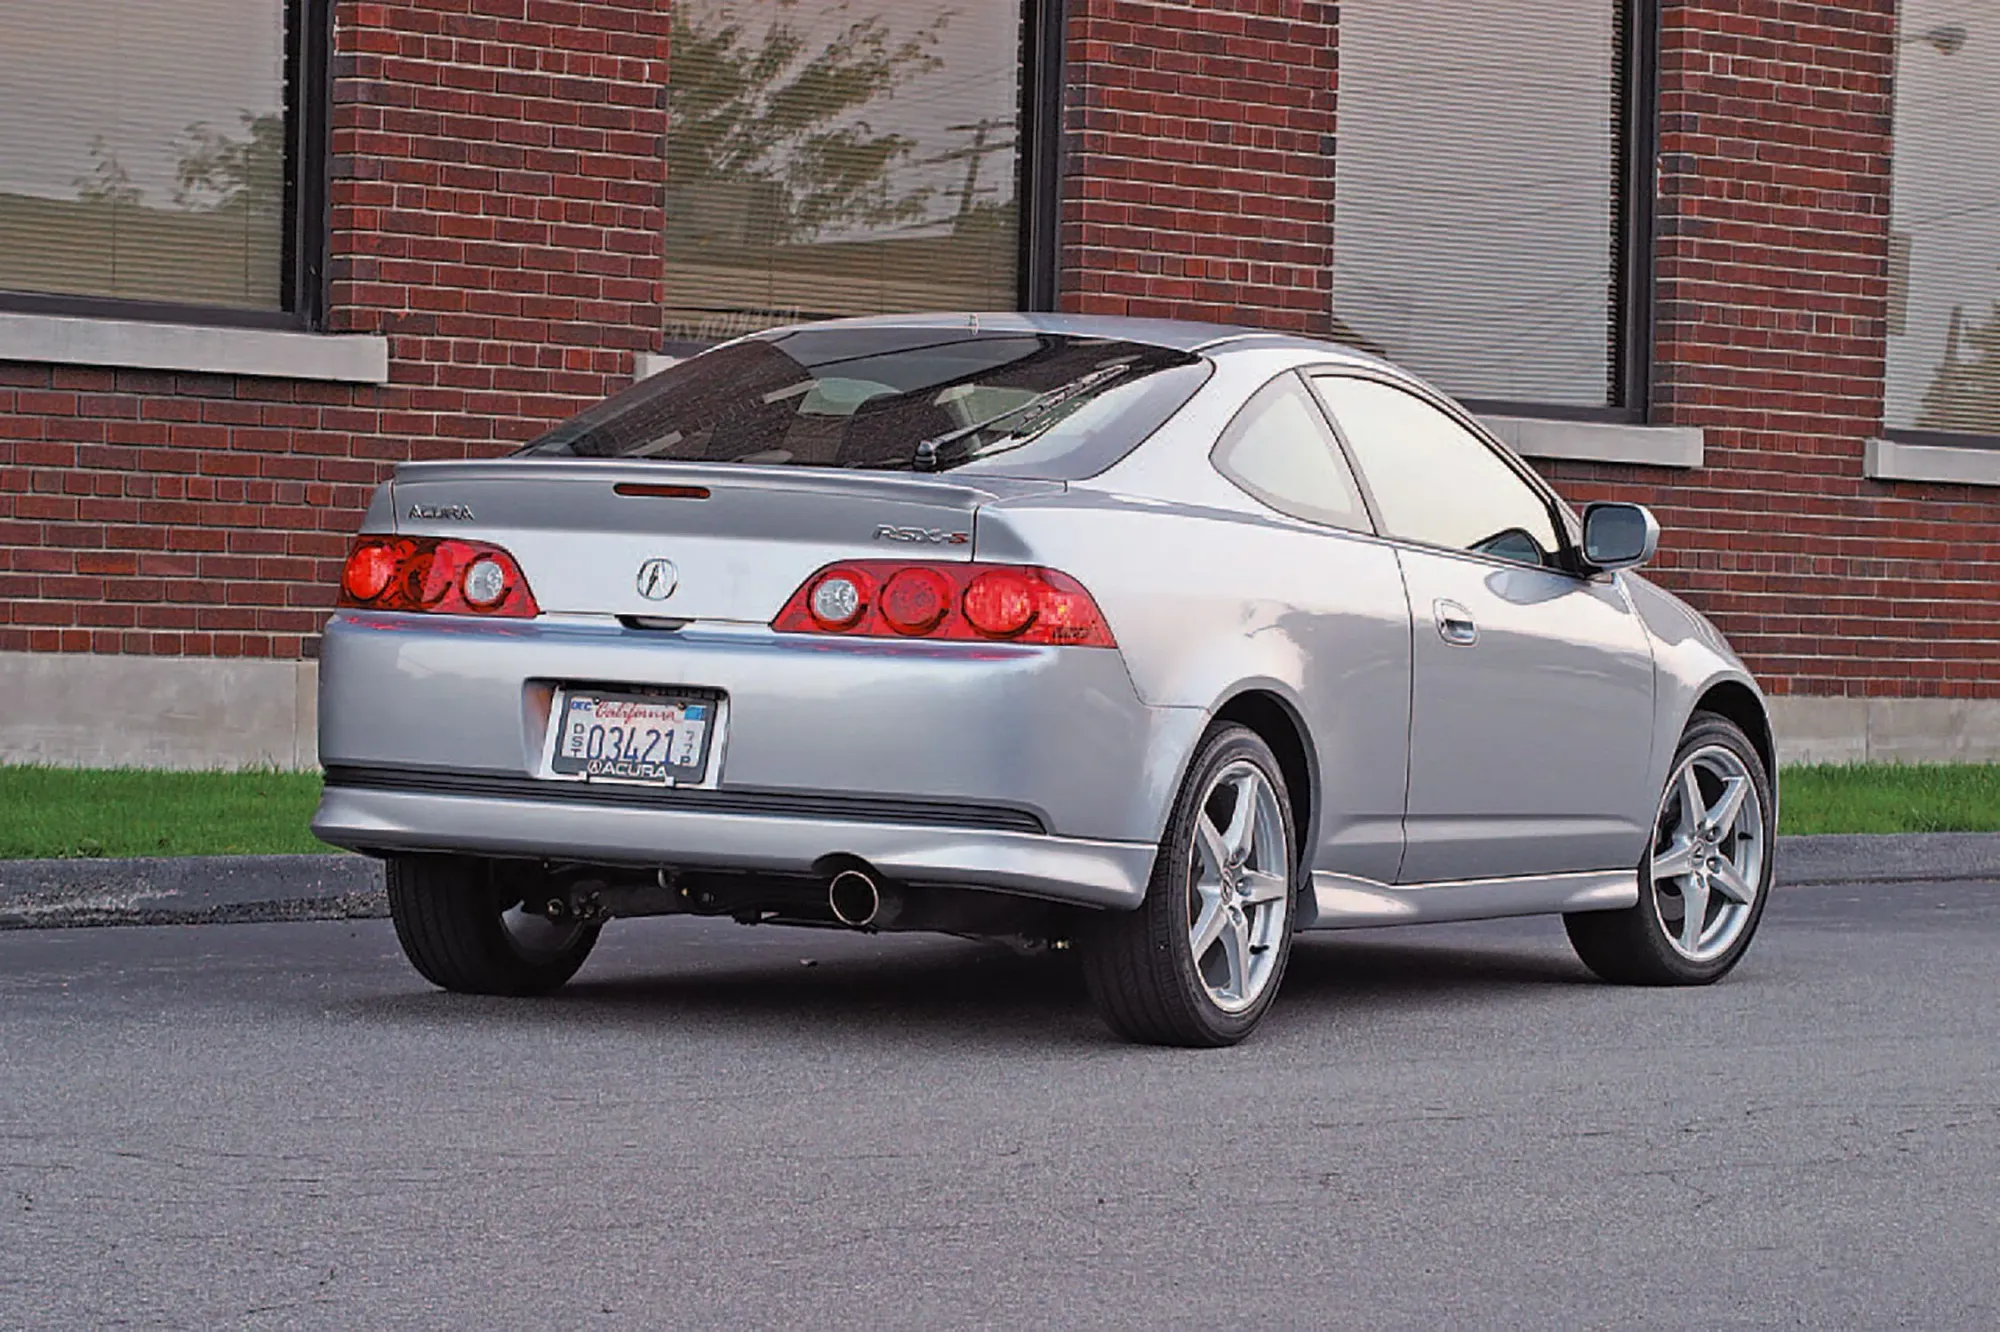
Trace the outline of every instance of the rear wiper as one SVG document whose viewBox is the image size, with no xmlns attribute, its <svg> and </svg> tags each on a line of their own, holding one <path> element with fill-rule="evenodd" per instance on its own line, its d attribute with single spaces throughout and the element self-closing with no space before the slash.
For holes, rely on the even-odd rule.
<svg viewBox="0 0 2000 1332">
<path fill-rule="evenodd" d="M 955 450 L 954 446 L 961 444 L 1006 421 L 1039 413 L 1046 415 L 1071 399 L 1124 373 L 1131 365 L 1127 362 L 1092 370 L 1070 382 L 1044 392 L 1014 407 L 983 420 L 919 442 L 910 463 L 914 470 L 933 471 L 958 463 L 966 462 L 979 455 L 972 449 Z M 1031 437 L 1018 428 L 1015 432 L 1019 444 L 1026 444 Z"/>
</svg>

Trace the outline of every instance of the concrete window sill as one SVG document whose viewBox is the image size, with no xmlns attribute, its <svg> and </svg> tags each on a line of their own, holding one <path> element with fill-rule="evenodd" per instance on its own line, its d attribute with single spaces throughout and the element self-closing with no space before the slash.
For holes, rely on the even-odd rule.
<svg viewBox="0 0 2000 1332">
<path fill-rule="evenodd" d="M 1908 444 L 1882 439 L 1868 439 L 1864 451 L 1864 476 L 1875 480 L 1934 482 L 1991 486 L 2000 486 L 2000 450 L 1946 445 Z"/>
<path fill-rule="evenodd" d="M 1617 463 L 1692 470 L 1703 465 L 1704 433 L 1700 427 L 1667 427 L 1515 417 L 1490 416 L 1480 418 L 1483 425 L 1525 458 Z"/>
<path fill-rule="evenodd" d="M 0 312 L 0 360 L 373 384 L 388 383 L 388 339 L 370 335 L 331 335 L 288 331 Z"/>
</svg>

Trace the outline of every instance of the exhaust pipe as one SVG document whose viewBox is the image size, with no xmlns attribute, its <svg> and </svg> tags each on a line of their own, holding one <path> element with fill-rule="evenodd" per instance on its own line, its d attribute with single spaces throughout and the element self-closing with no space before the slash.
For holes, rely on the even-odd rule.
<svg viewBox="0 0 2000 1332">
<path fill-rule="evenodd" d="M 883 886 L 868 871 L 850 868 L 837 874 L 828 883 L 828 904 L 836 920 L 850 928 L 861 929 L 884 925 L 894 916 L 893 902 L 885 903 Z"/>
</svg>

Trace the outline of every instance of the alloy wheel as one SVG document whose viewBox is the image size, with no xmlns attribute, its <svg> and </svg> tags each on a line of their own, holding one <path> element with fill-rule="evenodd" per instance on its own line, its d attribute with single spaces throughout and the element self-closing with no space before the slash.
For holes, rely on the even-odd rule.
<svg viewBox="0 0 2000 1332">
<path fill-rule="evenodd" d="M 1767 853 L 1766 815 L 1756 782 L 1742 759 L 1727 746 L 1707 745 L 1686 756 L 1668 784 L 1658 814 L 1650 863 L 1654 911 L 1670 947 L 1688 961 L 1707 962 L 1729 951 L 1752 918 Z"/>
<path fill-rule="evenodd" d="M 1276 793 L 1266 775 L 1252 762 L 1238 760 L 1217 771 L 1203 795 L 1195 828 L 1188 887 L 1188 940 L 1196 971 L 1211 1001 L 1225 1013 L 1241 1013 L 1256 1003 L 1278 968 L 1290 901 L 1290 851 Z"/>
</svg>

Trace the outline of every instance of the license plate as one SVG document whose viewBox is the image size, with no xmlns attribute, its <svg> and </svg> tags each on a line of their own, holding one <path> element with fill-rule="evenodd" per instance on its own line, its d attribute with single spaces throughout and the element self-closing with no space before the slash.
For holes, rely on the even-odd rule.
<svg viewBox="0 0 2000 1332">
<path fill-rule="evenodd" d="M 551 775 L 575 779 L 665 786 L 702 781 L 716 716 L 716 700 L 705 696 L 605 692 L 587 689 L 557 690 L 553 710 L 556 720 L 547 764 Z"/>
</svg>

